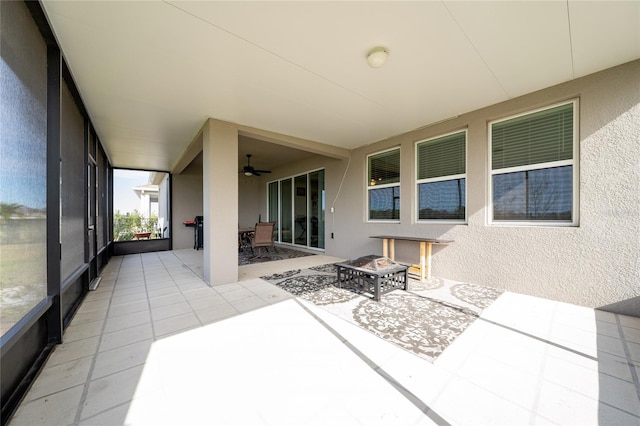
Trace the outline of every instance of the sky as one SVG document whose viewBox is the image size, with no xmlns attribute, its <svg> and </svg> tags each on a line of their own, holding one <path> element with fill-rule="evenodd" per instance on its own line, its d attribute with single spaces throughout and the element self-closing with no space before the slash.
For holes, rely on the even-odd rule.
<svg viewBox="0 0 640 426">
<path fill-rule="evenodd" d="M 132 189 L 133 187 L 147 184 L 151 172 L 127 170 L 122 170 L 116 169 L 114 172 L 114 195 L 113 199 L 114 207 L 114 211 L 118 210 L 122 213 L 131 212 L 135 209 L 140 210 L 140 201 Z"/>
</svg>

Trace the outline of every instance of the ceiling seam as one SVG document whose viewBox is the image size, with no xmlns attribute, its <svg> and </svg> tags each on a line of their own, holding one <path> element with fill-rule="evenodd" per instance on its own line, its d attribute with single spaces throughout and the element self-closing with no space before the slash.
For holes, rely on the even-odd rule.
<svg viewBox="0 0 640 426">
<path fill-rule="evenodd" d="M 277 53 L 267 49 L 252 41 L 230 31 L 193 13 L 178 6 L 168 0 L 161 0 L 166 4 L 173 7 L 178 10 L 213 27 L 230 35 L 265 52 L 278 58 L 306 72 L 334 85 L 339 88 L 368 101 L 384 109 L 386 106 L 364 95 L 346 87 L 297 63 Z"/>
<path fill-rule="evenodd" d="M 446 1 L 440 1 L 458 27 L 471 46 L 483 63 L 496 82 L 508 98 L 511 99 L 512 97 L 505 88 L 476 46 L 468 35 L 464 30 L 461 25 L 447 6 Z"/>
<path fill-rule="evenodd" d="M 572 75 L 572 79 L 576 79 L 575 78 L 574 55 L 573 54 L 572 31 L 571 24 L 570 13 L 569 0 L 565 1 L 566 6 L 567 18 L 568 34 L 570 53 L 571 65 Z"/>
</svg>

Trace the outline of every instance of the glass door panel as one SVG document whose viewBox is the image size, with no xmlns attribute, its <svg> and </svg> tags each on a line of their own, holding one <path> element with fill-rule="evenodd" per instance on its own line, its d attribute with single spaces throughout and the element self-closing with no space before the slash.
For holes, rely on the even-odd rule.
<svg viewBox="0 0 640 426">
<path fill-rule="evenodd" d="M 320 171 L 309 173 L 309 213 L 310 217 L 309 224 L 309 246 L 316 248 L 324 248 L 324 234 L 325 210 L 324 169 Z"/>
<path fill-rule="evenodd" d="M 281 227 L 280 229 L 281 233 L 281 242 L 293 243 L 292 234 L 293 231 L 292 226 L 292 179 L 290 178 L 281 181 L 280 189 L 281 199 L 280 219 Z"/>
<path fill-rule="evenodd" d="M 295 244 L 300 245 L 307 246 L 307 228 L 308 230 L 307 221 L 307 174 L 295 177 L 294 206 L 295 227 L 294 231 L 295 239 Z"/>
<path fill-rule="evenodd" d="M 279 204 L 278 199 L 279 194 L 278 189 L 278 182 L 271 182 L 268 186 L 268 220 L 276 223 L 274 227 L 274 241 L 280 241 L 279 230 L 279 220 L 278 208 Z"/>
</svg>

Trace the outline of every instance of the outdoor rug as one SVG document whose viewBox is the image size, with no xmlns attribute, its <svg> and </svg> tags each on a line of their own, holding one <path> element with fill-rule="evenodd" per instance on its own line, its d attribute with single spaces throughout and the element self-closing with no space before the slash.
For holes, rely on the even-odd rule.
<svg viewBox="0 0 640 426">
<path fill-rule="evenodd" d="M 245 265 L 279 260 L 303 257 L 308 256 L 313 256 L 314 254 L 298 250 L 280 247 L 277 247 L 276 251 L 270 247 L 268 251 L 263 248 L 254 250 L 255 256 L 252 254 L 251 250 L 246 248 L 238 253 L 238 265 Z"/>
<path fill-rule="evenodd" d="M 381 296 L 380 302 L 375 301 L 367 295 L 361 295 L 346 289 L 336 288 L 337 280 L 335 267 L 332 263 L 308 269 L 299 269 L 263 277 L 267 281 L 340 317 L 404 349 L 432 362 L 472 323 L 478 318 L 483 309 L 489 306 L 502 292 L 495 289 L 443 279 L 433 278 L 424 283 L 410 279 L 408 291 L 396 290 Z"/>
</svg>

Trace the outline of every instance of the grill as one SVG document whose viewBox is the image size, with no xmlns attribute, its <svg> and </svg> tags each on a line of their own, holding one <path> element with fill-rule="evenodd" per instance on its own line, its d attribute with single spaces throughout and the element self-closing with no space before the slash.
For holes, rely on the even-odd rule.
<svg viewBox="0 0 640 426">
<path fill-rule="evenodd" d="M 194 227 L 194 249 L 198 250 L 203 247 L 203 216 L 196 216 L 193 221 L 184 221 L 183 224 L 188 227 Z"/>
</svg>

